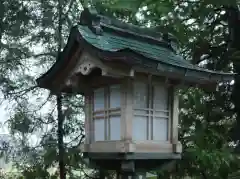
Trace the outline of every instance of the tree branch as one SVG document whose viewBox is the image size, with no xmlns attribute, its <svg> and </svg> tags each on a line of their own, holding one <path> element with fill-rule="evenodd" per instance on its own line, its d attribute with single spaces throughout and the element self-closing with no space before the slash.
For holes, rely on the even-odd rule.
<svg viewBox="0 0 240 179">
<path fill-rule="evenodd" d="M 57 56 L 57 53 L 51 52 L 47 52 L 45 53 L 41 53 L 30 56 L 36 58 L 44 56 L 50 56 L 54 58 L 58 57 Z"/>
<path fill-rule="evenodd" d="M 67 14 L 65 21 L 66 19 L 66 21 L 70 27 L 73 25 L 71 20 L 69 18 Z"/>
<path fill-rule="evenodd" d="M 9 92 L 8 95 L 14 95 L 15 98 L 17 98 L 24 95 L 38 87 L 39 86 L 35 85 L 30 87 L 19 91 Z"/>
<path fill-rule="evenodd" d="M 23 55 L 24 53 L 25 58 L 32 58 L 30 57 L 36 58 L 44 56 L 50 56 L 54 58 L 58 57 L 57 56 L 57 53 L 52 52 L 48 52 L 36 54 L 30 53 L 29 54 L 21 50 L 21 47 L 16 45 L 17 46 L 12 46 L 12 47 L 9 45 L 5 44 L 1 42 L 0 41 L 0 46 L 6 49 L 11 50 L 17 50 L 21 52 Z"/>
<path fill-rule="evenodd" d="M 63 16 L 63 20 L 65 20 L 67 18 L 68 14 L 70 11 L 73 5 L 74 1 L 75 0 L 71 0 L 67 11 L 66 12 L 64 18 Z"/>
</svg>

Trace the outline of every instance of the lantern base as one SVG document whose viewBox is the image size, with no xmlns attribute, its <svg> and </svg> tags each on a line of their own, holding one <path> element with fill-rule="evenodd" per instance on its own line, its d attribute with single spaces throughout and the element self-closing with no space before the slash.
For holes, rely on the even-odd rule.
<svg viewBox="0 0 240 179">
<path fill-rule="evenodd" d="M 112 170 L 116 171 L 133 173 L 137 171 L 144 172 L 145 172 L 156 169 L 160 169 L 176 160 L 181 159 L 181 154 L 171 153 L 92 153 L 84 152 L 83 154 L 84 158 L 88 159 L 88 164 L 93 168 L 99 168 L 105 170 Z"/>
</svg>

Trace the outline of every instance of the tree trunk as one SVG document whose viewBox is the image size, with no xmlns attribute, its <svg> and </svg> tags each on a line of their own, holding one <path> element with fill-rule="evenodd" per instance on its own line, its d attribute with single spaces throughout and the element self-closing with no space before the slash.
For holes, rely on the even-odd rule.
<svg viewBox="0 0 240 179">
<path fill-rule="evenodd" d="M 64 156 L 65 152 L 63 140 L 64 135 L 64 131 L 63 126 L 64 118 L 62 110 L 62 96 L 60 91 L 57 95 L 57 101 L 58 119 L 58 126 L 57 133 L 58 141 L 58 145 L 59 157 L 58 155 L 59 163 L 59 173 L 60 179 L 66 179 L 66 173 L 65 169 Z M 57 56 L 58 60 L 60 57 L 62 45 L 62 10 L 63 12 L 62 5 L 63 7 L 62 0 L 58 0 L 58 16 L 59 14 L 58 21 L 58 58 Z"/>
<path fill-rule="evenodd" d="M 66 179 L 65 165 L 64 160 L 64 152 L 65 154 L 63 139 L 64 132 L 63 125 L 64 117 L 62 111 L 62 98 L 61 94 L 57 94 L 57 102 L 58 118 L 58 128 L 57 132 L 58 138 L 58 142 L 59 158 L 59 169 L 60 179 Z"/>
<path fill-rule="evenodd" d="M 240 32 L 239 34 L 240 28 L 240 13 L 238 8 L 236 4 L 235 8 L 234 6 L 227 8 L 228 20 L 229 33 L 230 37 L 230 42 L 229 46 L 233 53 L 237 51 L 240 51 Z M 239 136 L 240 132 L 239 133 L 240 125 L 240 80 L 239 74 L 235 77 L 235 81 L 233 91 L 232 98 L 235 108 L 235 110 L 237 114 L 237 122 L 232 136 L 234 140 L 239 140 L 240 138 Z M 239 59 L 233 59 L 233 65 L 234 71 L 235 73 L 240 74 L 240 66 Z"/>
</svg>

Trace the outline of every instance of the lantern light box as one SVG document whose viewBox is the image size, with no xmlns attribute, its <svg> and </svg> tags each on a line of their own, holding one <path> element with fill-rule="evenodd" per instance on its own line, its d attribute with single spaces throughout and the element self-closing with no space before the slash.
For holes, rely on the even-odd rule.
<svg viewBox="0 0 240 179">
<path fill-rule="evenodd" d="M 181 158 L 182 147 L 178 139 L 178 90 L 182 85 L 190 86 L 197 85 L 202 88 L 209 87 L 214 87 L 221 81 L 229 81 L 233 79 L 233 74 L 213 71 L 198 67 L 180 57 L 177 53 L 177 40 L 170 34 L 159 32 L 149 28 L 142 28 L 100 15 L 85 8 L 81 15 L 80 24 L 72 28 L 68 41 L 60 57 L 47 72 L 37 79 L 38 85 L 43 88 L 48 89 L 54 93 L 77 93 L 82 94 L 85 98 L 85 143 L 80 146 L 81 151 L 88 160 L 92 166 L 110 170 L 124 171 L 145 170 L 151 170 L 169 162 Z"/>
</svg>

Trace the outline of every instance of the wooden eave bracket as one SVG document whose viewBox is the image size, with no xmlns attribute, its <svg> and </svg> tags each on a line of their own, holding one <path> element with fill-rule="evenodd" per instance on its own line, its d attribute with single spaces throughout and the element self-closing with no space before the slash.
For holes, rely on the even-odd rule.
<svg viewBox="0 0 240 179">
<path fill-rule="evenodd" d="M 134 76 L 134 70 L 132 69 L 128 70 L 122 69 L 120 70 L 112 67 L 108 65 L 106 65 L 96 57 L 92 55 L 87 52 L 83 52 L 80 58 L 78 63 L 74 69 L 73 70 L 70 76 L 72 76 L 75 74 L 81 73 L 83 75 L 89 75 L 93 70 L 97 68 L 101 69 L 102 73 L 101 75 L 104 76 L 109 76 L 119 78 L 127 76 L 132 77 Z"/>
<path fill-rule="evenodd" d="M 75 66 L 71 71 L 65 81 L 65 85 L 67 86 L 71 86 L 76 89 L 79 87 L 79 74 L 81 74 L 84 76 L 90 75 L 93 70 L 96 69 L 101 69 L 101 75 L 104 76 L 116 78 L 130 77 L 134 77 L 135 73 L 135 70 L 133 69 L 123 69 L 119 70 L 118 67 L 113 67 L 109 64 L 107 65 L 105 64 L 99 59 L 95 56 L 86 51 L 85 51 L 81 53 L 80 57 L 78 57 L 78 60 Z"/>
</svg>

